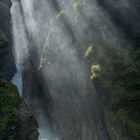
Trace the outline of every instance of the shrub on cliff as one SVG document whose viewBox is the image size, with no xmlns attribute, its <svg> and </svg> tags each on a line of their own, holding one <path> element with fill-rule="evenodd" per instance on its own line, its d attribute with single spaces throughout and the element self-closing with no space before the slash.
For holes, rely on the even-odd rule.
<svg viewBox="0 0 140 140">
<path fill-rule="evenodd" d="M 13 137 L 13 139 L 16 134 L 16 129 L 19 125 L 20 121 L 18 111 L 18 105 L 20 104 L 21 100 L 20 96 L 19 96 L 17 88 L 12 84 L 7 82 L 1 82 L 0 85 L 0 138 L 6 138 L 8 140 L 12 137 Z"/>
<path fill-rule="evenodd" d="M 116 118 L 117 121 L 124 125 L 127 129 L 128 130 L 130 130 L 132 137 L 133 135 L 136 139 L 140 139 L 139 130 L 140 132 L 140 49 L 133 49 L 131 48 L 130 50 L 126 48 L 116 48 L 110 47 L 103 45 L 99 46 L 98 44 L 98 46 L 94 48 L 94 54 L 91 59 L 91 63 L 93 60 L 95 63 L 99 63 L 102 67 L 102 69 L 100 72 L 100 83 L 104 90 L 108 93 L 110 93 L 108 95 L 111 100 L 108 105 L 109 107 L 111 106 L 112 113 L 114 114 L 113 118 Z"/>
</svg>

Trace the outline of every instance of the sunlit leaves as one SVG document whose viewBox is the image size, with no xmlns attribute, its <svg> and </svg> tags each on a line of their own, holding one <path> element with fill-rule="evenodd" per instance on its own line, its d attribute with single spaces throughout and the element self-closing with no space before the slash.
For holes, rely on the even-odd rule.
<svg viewBox="0 0 140 140">
<path fill-rule="evenodd" d="M 73 6 L 73 8 L 77 10 L 81 8 L 81 3 L 79 2 L 74 2 L 72 6 Z"/>
<path fill-rule="evenodd" d="M 94 50 L 94 49 L 93 45 L 91 45 L 86 49 L 85 54 L 85 56 L 88 58 L 89 57 L 93 54 Z"/>
<path fill-rule="evenodd" d="M 99 73 L 101 69 L 99 64 L 92 64 L 91 67 L 91 74 L 90 78 L 91 80 L 95 80 L 99 77 Z M 86 49 L 85 54 L 86 58 L 89 58 L 94 52 L 94 47 L 95 46 L 91 45 Z"/>
<path fill-rule="evenodd" d="M 63 19 L 66 14 L 66 11 L 65 10 L 61 10 L 58 14 L 56 18 L 58 20 L 59 19 Z"/>
<path fill-rule="evenodd" d="M 95 65 L 92 65 L 91 68 L 91 73 L 96 72 L 94 73 L 98 73 L 101 69 L 99 64 Z"/>
<path fill-rule="evenodd" d="M 101 69 L 99 64 L 95 65 L 92 65 L 91 68 L 91 75 L 90 79 L 92 80 L 96 80 L 98 77 L 98 73 L 99 73 Z"/>
</svg>

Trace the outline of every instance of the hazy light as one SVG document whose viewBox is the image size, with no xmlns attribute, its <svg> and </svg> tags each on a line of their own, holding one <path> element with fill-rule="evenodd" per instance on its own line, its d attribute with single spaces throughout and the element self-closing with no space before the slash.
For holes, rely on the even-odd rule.
<svg viewBox="0 0 140 140">
<path fill-rule="evenodd" d="M 97 138 L 96 131 L 98 131 L 100 138 L 106 135 L 106 129 L 103 125 L 101 117 L 100 101 L 98 99 L 98 94 L 90 79 L 90 70 L 89 63 L 84 59 L 85 55 L 85 50 L 92 44 L 102 42 L 114 48 L 119 47 L 126 43 L 118 29 L 116 29 L 109 16 L 97 3 L 96 0 L 79 0 L 74 4 L 75 0 L 21 0 L 21 6 L 18 0 L 13 0 L 13 5 L 11 11 L 12 15 L 13 29 L 17 65 L 23 66 L 24 62 L 28 61 L 28 56 L 34 52 L 30 51 L 35 48 L 39 57 L 38 69 L 37 70 L 43 74 L 43 78 L 47 81 L 50 93 L 53 100 L 53 109 L 49 113 L 56 123 L 58 133 L 63 136 L 71 135 L 71 139 L 84 140 L 92 140 Z M 38 119 L 40 126 L 39 130 L 40 132 L 40 140 L 57 140 L 58 136 L 51 131 L 47 124 L 48 124 L 47 120 L 42 112 L 42 108 L 38 105 L 34 110 Z M 28 36 L 29 36 L 33 39 L 29 40 Z M 81 135 L 81 139 L 76 136 Z M 39 113 L 35 111 L 39 109 Z M 36 57 L 31 59 L 36 60 Z M 106 136 L 104 140 L 107 140 Z M 75 8 L 73 8 L 73 3 Z M 77 132 L 75 136 L 75 132 Z M 46 107 L 47 109 L 47 102 Z"/>
</svg>

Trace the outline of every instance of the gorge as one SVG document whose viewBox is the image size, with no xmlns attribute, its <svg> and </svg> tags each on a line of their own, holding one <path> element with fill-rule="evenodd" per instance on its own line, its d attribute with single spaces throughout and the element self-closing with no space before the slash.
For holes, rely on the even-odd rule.
<svg viewBox="0 0 140 140">
<path fill-rule="evenodd" d="M 11 0 L 10 10 L 11 14 L 11 24 L 6 25 L 12 26 L 12 32 L 7 35 L 10 41 L 8 49 L 10 50 L 9 60 L 6 64 L 10 63 L 7 68 L 3 65 L 0 75 L 7 80 L 12 80 L 17 86 L 22 97 L 32 112 L 39 125 L 39 139 L 42 140 L 138 140 L 140 137 L 139 133 L 140 127 L 139 107 L 140 99 L 139 91 L 140 79 L 140 69 L 139 65 L 140 59 L 139 41 L 140 33 L 140 21 L 139 17 L 140 11 L 140 2 L 137 0 L 133 1 L 129 0 L 77 0 L 79 1 L 71 0 Z M 37 140 L 37 122 L 34 129 L 35 135 L 34 135 Z M 23 140 L 33 140 L 32 139 L 24 137 Z M 1 4 L 4 0 L 0 0 Z M 130 93 L 134 95 L 133 97 Z"/>
</svg>

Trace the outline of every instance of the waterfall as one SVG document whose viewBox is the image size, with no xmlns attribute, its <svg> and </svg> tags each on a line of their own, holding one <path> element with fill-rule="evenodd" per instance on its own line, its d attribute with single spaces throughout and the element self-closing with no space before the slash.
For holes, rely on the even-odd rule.
<svg viewBox="0 0 140 140">
<path fill-rule="evenodd" d="M 18 89 L 21 96 L 22 96 L 22 75 L 20 70 L 17 66 L 17 71 L 11 81 L 16 85 Z"/>
<path fill-rule="evenodd" d="M 107 13 L 101 7 L 96 0 L 79 0 L 79 7 L 74 6 L 77 2 L 74 0 L 19 0 L 12 0 L 13 5 L 11 9 L 15 52 L 16 62 L 23 73 L 23 85 L 24 87 L 23 96 L 32 109 L 40 124 L 40 139 L 53 140 L 61 139 L 63 140 L 67 139 L 80 140 L 110 140 L 103 118 L 103 108 L 100 100 L 100 96 L 90 79 L 90 62 L 84 57 L 85 49 L 91 44 L 95 44 L 99 42 L 104 42 L 109 46 L 116 47 L 120 47 L 126 43 L 121 32 L 117 29 Z M 35 89 L 30 89 L 31 84 L 33 88 Z M 24 92 L 29 91 L 31 92 Z"/>
</svg>

